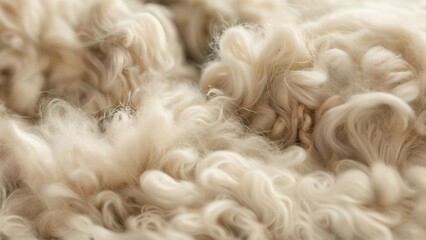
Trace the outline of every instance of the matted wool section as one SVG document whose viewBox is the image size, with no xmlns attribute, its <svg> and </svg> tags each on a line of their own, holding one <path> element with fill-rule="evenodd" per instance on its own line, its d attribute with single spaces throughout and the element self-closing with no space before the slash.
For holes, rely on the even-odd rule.
<svg viewBox="0 0 426 240">
<path fill-rule="evenodd" d="M 67 240 L 142 239 L 325 239 L 426 239 L 426 5 L 423 1 L 323 0 L 151 0 L 0 0 L 0 239 L 63 239 Z"/>
</svg>

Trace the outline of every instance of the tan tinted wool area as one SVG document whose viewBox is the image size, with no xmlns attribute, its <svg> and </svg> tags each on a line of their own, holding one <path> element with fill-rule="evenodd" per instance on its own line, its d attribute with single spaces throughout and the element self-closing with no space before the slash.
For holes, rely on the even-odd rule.
<svg viewBox="0 0 426 240">
<path fill-rule="evenodd" d="M 383 0 L 146 0 L 0 0 L 0 239 L 128 240 L 139 239 L 251 239 L 324 239 L 426 239 L 426 5 L 423 1 Z"/>
</svg>

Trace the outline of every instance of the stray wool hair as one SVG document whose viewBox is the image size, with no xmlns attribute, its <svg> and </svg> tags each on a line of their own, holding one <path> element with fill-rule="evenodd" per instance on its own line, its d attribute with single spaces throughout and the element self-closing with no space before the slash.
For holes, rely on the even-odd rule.
<svg viewBox="0 0 426 240">
<path fill-rule="evenodd" d="M 313 239 L 425 239 L 426 234 L 426 5 L 423 1 L 287 0 L 180 0 L 0 0 L 0 239 L 82 239 L 93 240 L 116 239 Z"/>
</svg>

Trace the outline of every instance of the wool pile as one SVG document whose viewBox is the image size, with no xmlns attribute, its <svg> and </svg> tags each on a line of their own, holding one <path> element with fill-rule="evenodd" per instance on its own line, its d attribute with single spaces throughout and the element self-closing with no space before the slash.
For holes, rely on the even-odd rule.
<svg viewBox="0 0 426 240">
<path fill-rule="evenodd" d="M 426 2 L 419 0 L 75 0 L 0 0 L 0 239 L 122 240 L 145 239 L 207 240 L 266 239 L 329 240 L 336 239 L 426 239 Z"/>
</svg>

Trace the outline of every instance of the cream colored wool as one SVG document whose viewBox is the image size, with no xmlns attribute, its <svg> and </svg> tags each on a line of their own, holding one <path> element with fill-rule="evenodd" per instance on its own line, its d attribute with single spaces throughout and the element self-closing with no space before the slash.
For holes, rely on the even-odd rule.
<svg viewBox="0 0 426 240">
<path fill-rule="evenodd" d="M 158 1 L 114 0 L 0 0 L 0 239 L 254 239 L 426 239 L 426 4 L 421 1 L 313 0 L 164 0 Z"/>
</svg>

